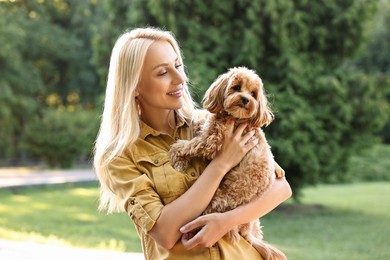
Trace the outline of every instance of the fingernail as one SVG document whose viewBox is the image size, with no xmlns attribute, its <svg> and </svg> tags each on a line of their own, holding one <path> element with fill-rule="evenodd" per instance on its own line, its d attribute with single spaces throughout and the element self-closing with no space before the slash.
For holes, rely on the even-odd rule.
<svg viewBox="0 0 390 260">
<path fill-rule="evenodd" d="M 186 231 L 186 227 L 184 226 L 179 229 L 181 233 L 182 232 L 185 232 Z"/>
</svg>

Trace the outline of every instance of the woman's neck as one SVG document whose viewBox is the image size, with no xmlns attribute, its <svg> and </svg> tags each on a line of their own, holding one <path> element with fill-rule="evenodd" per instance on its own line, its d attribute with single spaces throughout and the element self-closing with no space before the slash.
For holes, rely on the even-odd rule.
<svg viewBox="0 0 390 260">
<path fill-rule="evenodd" d="M 171 110 L 164 110 L 160 112 L 162 113 L 145 113 L 143 110 L 141 113 L 141 120 L 148 125 L 154 129 L 162 133 L 169 134 L 167 135 L 173 136 L 175 131 L 176 125 L 175 111 Z"/>
</svg>

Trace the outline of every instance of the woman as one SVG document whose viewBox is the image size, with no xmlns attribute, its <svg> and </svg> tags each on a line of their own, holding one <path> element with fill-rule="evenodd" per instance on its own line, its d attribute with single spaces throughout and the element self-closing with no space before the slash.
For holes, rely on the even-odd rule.
<svg viewBox="0 0 390 260">
<path fill-rule="evenodd" d="M 178 139 L 191 139 L 191 120 L 197 113 L 189 92 L 180 49 L 174 37 L 168 32 L 152 28 L 138 28 L 121 35 L 114 46 L 111 57 L 106 93 L 104 110 L 99 134 L 96 142 L 94 164 L 101 186 L 101 194 L 100 209 L 106 209 L 110 212 L 117 211 L 126 211 L 134 223 L 141 240 L 145 259 L 240 259 L 262 259 L 257 251 L 244 239 L 234 246 L 221 237 L 234 227 L 264 215 L 291 196 L 290 187 L 283 176 L 276 181 L 271 190 L 258 200 L 225 213 L 200 216 L 210 201 L 224 175 L 233 167 L 238 164 L 245 154 L 257 144 L 258 140 L 253 138 L 253 132 L 242 135 L 245 125 L 241 125 L 234 130 L 231 124 L 225 134 L 222 149 L 212 161 L 207 163 L 200 159 L 193 160 L 185 173 L 176 172 L 170 164 L 168 152 L 171 144 Z"/>
</svg>

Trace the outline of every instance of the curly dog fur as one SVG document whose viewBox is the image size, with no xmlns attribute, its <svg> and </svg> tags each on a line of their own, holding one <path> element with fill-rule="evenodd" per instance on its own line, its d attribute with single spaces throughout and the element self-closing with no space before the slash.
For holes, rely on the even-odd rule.
<svg viewBox="0 0 390 260">
<path fill-rule="evenodd" d="M 229 211 L 241 205 L 246 204 L 262 196 L 272 185 L 275 179 L 275 163 L 271 151 L 261 127 L 270 123 L 273 119 L 273 114 L 269 108 L 261 79 L 255 72 L 244 67 L 236 67 L 218 77 L 206 92 L 203 102 L 204 108 L 209 111 L 207 117 L 203 112 L 201 122 L 195 122 L 195 130 L 196 136 L 190 140 L 178 140 L 171 148 L 170 153 L 172 166 L 179 171 L 185 171 L 188 163 L 192 157 L 201 157 L 212 160 L 221 148 L 227 120 L 234 120 L 236 128 L 240 123 L 247 123 L 248 127 L 244 130 L 244 134 L 256 128 L 256 137 L 259 141 L 258 145 L 246 154 L 240 163 L 228 172 L 219 186 L 204 214 Z M 257 249 L 264 259 L 286 259 L 285 255 L 277 249 L 263 241 L 263 237 L 259 219 L 237 227 L 226 235 L 234 244 L 240 239 L 240 235 L 246 239 Z"/>
</svg>

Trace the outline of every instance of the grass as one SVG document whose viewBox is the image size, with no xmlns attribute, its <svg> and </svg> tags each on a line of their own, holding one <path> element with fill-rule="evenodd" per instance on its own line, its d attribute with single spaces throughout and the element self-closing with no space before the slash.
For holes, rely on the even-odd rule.
<svg viewBox="0 0 390 260">
<path fill-rule="evenodd" d="M 262 219 L 266 239 L 277 246 L 285 252 L 291 260 L 300 259 L 390 259 L 390 217 L 390 183 L 359 183 L 344 185 L 323 185 L 313 188 L 304 189 L 302 203 L 298 205 L 286 204 L 278 210 L 272 212 Z"/>
<path fill-rule="evenodd" d="M 107 215 L 104 213 L 97 212 L 98 187 L 97 183 L 91 183 L 87 184 L 72 184 L 22 188 L 4 189 L 0 190 L 0 238 L 16 240 L 26 240 L 41 243 L 46 243 L 80 247 L 107 249 L 111 249 L 121 251 L 141 251 L 138 237 L 134 227 L 129 218 L 124 214 Z"/>
<path fill-rule="evenodd" d="M 288 202 L 277 210 L 270 213 L 261 220 L 266 240 L 280 248 L 287 254 L 289 259 L 390 259 L 390 200 L 390 182 L 378 183 L 358 183 L 343 185 L 323 185 L 303 190 L 302 204 L 293 204 Z M 141 251 L 140 243 L 133 225 L 125 214 L 106 215 L 96 211 L 98 192 L 96 183 L 88 184 L 73 184 L 0 190 L 0 238 L 31 241 L 81 247 L 108 249 L 137 252 Z"/>
</svg>

